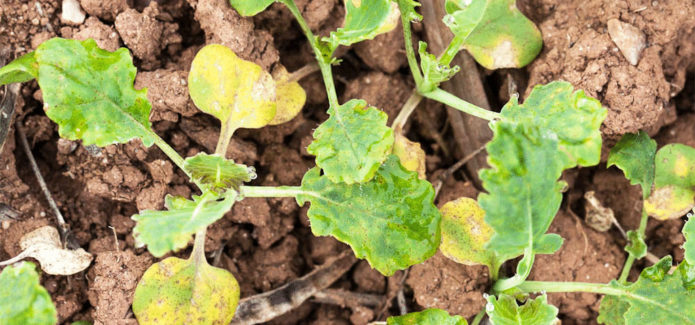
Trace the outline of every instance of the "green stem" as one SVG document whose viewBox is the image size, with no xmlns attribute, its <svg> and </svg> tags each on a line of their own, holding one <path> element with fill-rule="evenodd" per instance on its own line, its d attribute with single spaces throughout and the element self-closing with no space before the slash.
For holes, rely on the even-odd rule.
<svg viewBox="0 0 695 325">
<path fill-rule="evenodd" d="M 466 38 L 461 36 L 457 34 L 451 41 L 448 46 L 442 54 L 439 59 L 439 63 L 446 66 L 450 65 L 454 58 L 461 49 L 462 45 Z"/>
<path fill-rule="evenodd" d="M 626 284 L 629 273 L 634 262 L 637 259 L 635 255 L 631 253 L 629 253 L 628 257 L 625 263 L 618 281 L 623 284 Z M 645 238 L 646 226 L 647 226 L 648 216 L 645 210 L 643 208 L 639 227 L 638 230 L 638 234 L 639 238 Z"/>
<path fill-rule="evenodd" d="M 486 313 L 486 309 L 482 309 L 475 317 L 471 323 L 471 325 L 479 325 L 480 323 L 483 319 Z"/>
<path fill-rule="evenodd" d="M 526 281 L 515 288 L 527 293 L 552 292 L 585 292 L 603 294 L 617 296 L 632 296 L 630 293 L 622 289 L 614 287 L 608 284 L 579 282 L 561 282 L 539 281 Z"/>
<path fill-rule="evenodd" d="M 421 101 L 423 98 L 417 91 L 413 91 L 410 96 L 405 103 L 392 123 L 392 127 L 397 133 L 401 133 L 409 117 Z"/>
<path fill-rule="evenodd" d="M 184 168 L 184 158 L 179 155 L 169 144 L 156 134 L 157 133 L 151 132 L 155 140 L 154 142 L 174 163 L 178 167 L 187 175 L 198 188 L 202 191 L 203 187 L 199 182 L 192 178 L 191 174 Z"/>
<path fill-rule="evenodd" d="M 489 121 L 501 118 L 500 114 L 477 106 L 461 99 L 454 95 L 437 87 L 433 91 L 421 94 L 425 97 L 438 101 L 463 112 Z"/>
<path fill-rule="evenodd" d="M 317 196 L 317 194 L 315 193 L 302 190 L 300 186 L 279 186 L 275 187 L 269 186 L 241 186 L 241 196 L 246 197 L 295 197 L 302 194 Z"/>
<path fill-rule="evenodd" d="M 222 122 L 219 136 L 217 146 L 216 144 L 215 154 L 222 156 L 224 158 L 226 158 L 226 154 L 231 138 L 233 134 L 236 130 L 237 126 L 233 118 L 229 117 L 227 121 Z"/>
<path fill-rule="evenodd" d="M 334 83 L 331 69 L 332 55 L 332 51 L 322 51 L 322 49 L 326 49 L 326 47 L 321 45 L 318 38 L 313 33 L 304 19 L 300 11 L 293 0 L 277 0 L 282 3 L 290 10 L 306 36 L 314 52 L 322 74 L 324 81 L 330 106 L 335 107 L 339 106 L 336 89 Z"/>
<path fill-rule="evenodd" d="M 423 77 L 418 64 L 414 50 L 414 46 L 412 42 L 412 38 L 411 23 L 409 17 L 406 17 L 406 7 L 405 0 L 398 0 L 399 10 L 400 8 L 402 26 L 404 38 L 406 54 L 409 66 L 417 88 L 419 89 L 423 81 Z"/>
<path fill-rule="evenodd" d="M 190 258 L 193 258 L 194 264 L 198 266 L 203 264 L 207 264 L 207 260 L 206 260 L 204 248 L 205 244 L 206 234 L 207 227 L 204 228 L 196 232 L 195 237 L 193 250 Z"/>
</svg>

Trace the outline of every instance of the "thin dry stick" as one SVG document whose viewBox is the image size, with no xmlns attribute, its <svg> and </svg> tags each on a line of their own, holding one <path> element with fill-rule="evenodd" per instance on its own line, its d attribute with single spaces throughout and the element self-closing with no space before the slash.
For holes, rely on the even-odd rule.
<svg viewBox="0 0 695 325">
<path fill-rule="evenodd" d="M 20 85 L 16 83 L 9 85 L 5 87 L 6 91 L 4 97 L 0 103 L 0 152 L 1 152 L 10 129 L 11 123 L 14 113 L 15 101 L 20 89 Z"/>
<path fill-rule="evenodd" d="M 330 304 L 353 309 L 360 306 L 374 308 L 380 305 L 384 297 L 383 295 L 360 293 L 350 291 L 334 289 L 325 289 L 314 294 L 312 301 L 316 303 Z"/>
<path fill-rule="evenodd" d="M 457 162 L 449 168 L 443 173 L 439 176 L 437 184 L 435 187 L 435 198 L 436 198 L 445 180 L 449 178 L 452 174 L 462 167 L 469 161 L 485 149 L 484 145 L 474 151 Z"/>
</svg>

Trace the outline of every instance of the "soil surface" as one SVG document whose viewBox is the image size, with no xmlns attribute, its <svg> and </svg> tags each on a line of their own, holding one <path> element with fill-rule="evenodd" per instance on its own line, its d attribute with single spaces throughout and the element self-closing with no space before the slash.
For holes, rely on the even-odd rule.
<svg viewBox="0 0 695 325">
<path fill-rule="evenodd" d="M 527 95 L 533 85 L 563 78 L 600 100 L 609 112 L 602 129 L 607 148 L 623 134 L 643 129 L 656 136 L 659 145 L 676 142 L 695 146 L 695 79 L 695 4 L 679 0 L 628 0 L 604 1 L 518 0 L 518 6 L 541 27 L 545 45 L 539 58 L 523 70 L 481 71 L 489 100 L 497 110 L 509 96 L 510 84 L 530 86 L 517 91 Z M 138 71 L 135 88 L 147 87 L 152 110 L 153 129 L 184 157 L 214 150 L 220 128 L 216 119 L 198 112 L 187 94 L 187 75 L 194 55 L 204 44 L 223 43 L 240 56 L 270 70 L 282 64 L 291 72 L 315 61 L 309 46 L 288 11 L 277 3 L 252 19 L 239 16 L 224 0 L 80 0 L 87 19 L 81 23 L 62 21 L 60 0 L 0 0 L 0 55 L 10 59 L 31 51 L 50 37 L 93 39 L 108 51 L 125 46 L 132 52 Z M 42 275 L 42 282 L 56 304 L 61 325 L 84 319 L 99 324 L 137 324 L 130 307 L 138 279 L 155 260 L 145 249 L 135 247 L 131 216 L 144 209 L 162 209 L 166 194 L 189 196 L 196 193 L 184 174 L 156 147 L 146 148 L 139 142 L 95 148 L 58 138 L 57 127 L 44 114 L 36 81 L 24 84 L 15 106 L 15 120 L 25 128 L 29 144 L 56 203 L 70 226 L 76 243 L 96 256 L 92 265 L 83 273 L 67 277 Z M 231 211 L 207 230 L 206 247 L 211 262 L 232 272 L 241 286 L 242 298 L 274 289 L 308 273 L 347 247 L 332 238 L 312 236 L 305 207 L 298 207 L 294 199 L 251 198 L 238 202 Z M 403 307 L 411 311 L 437 306 L 470 319 L 486 305 L 483 296 L 490 286 L 486 267 L 459 265 L 438 254 L 426 262 L 389 277 L 382 276 L 362 260 L 331 287 L 380 298 L 380 306 L 344 306 L 308 301 L 270 323 L 275 324 L 364 324 L 398 314 Z M 566 240 L 558 254 L 538 256 L 530 279 L 605 282 L 617 276 L 625 259 L 625 240 L 615 226 L 606 232 L 598 232 L 584 222 L 584 193 L 593 190 L 600 201 L 615 212 L 616 219 L 626 229 L 637 228 L 641 198 L 639 187 L 631 185 L 615 167 L 606 170 L 604 163 L 597 167 L 567 171 L 563 177 L 570 185 L 562 207 L 549 231 L 561 234 Z M 236 132 L 226 156 L 257 169 L 256 185 L 297 185 L 314 162 L 306 150 L 316 126 L 326 118 L 326 96 L 320 75 L 316 72 L 299 81 L 307 93 L 307 104 L 299 116 L 283 125 Z M 342 61 L 334 70 L 341 101 L 359 97 L 395 117 L 414 86 L 407 69 L 400 28 L 371 40 L 338 51 Z M 19 254 L 19 239 L 25 234 L 41 226 L 57 223 L 36 181 L 13 127 L 0 153 L 0 208 L 13 210 L 18 218 L 0 218 L 0 260 Z M 420 142 L 427 155 L 428 178 L 436 185 L 442 172 L 454 163 L 452 129 L 443 106 L 426 100 L 406 128 L 409 139 Z M 549 301 L 559 307 L 562 324 L 594 324 L 600 297 L 592 294 L 549 294 Z M 341 0 L 296 0 L 311 29 L 322 36 L 339 26 L 345 13 Z M 661 222 L 649 220 L 648 241 L 649 251 L 658 257 L 670 254 L 682 260 L 682 219 Z M 437 199 L 438 206 L 462 196 L 475 198 L 478 192 L 466 174 L 458 171 L 444 181 Z M 645 40 L 627 51 L 617 46 L 614 24 L 628 24 Z M 416 38 L 424 38 L 422 26 L 415 24 Z M 503 273 L 511 274 L 514 265 L 505 265 Z M 396 302 L 400 292 L 406 303 Z M 636 268 L 649 265 L 641 260 Z M 629 60 L 624 53 L 637 55 Z M 174 255 L 188 256 L 185 250 Z"/>
</svg>

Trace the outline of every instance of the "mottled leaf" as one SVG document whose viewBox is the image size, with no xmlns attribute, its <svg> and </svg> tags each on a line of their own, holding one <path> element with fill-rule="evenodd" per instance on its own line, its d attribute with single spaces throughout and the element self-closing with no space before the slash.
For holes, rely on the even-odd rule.
<svg viewBox="0 0 695 325">
<path fill-rule="evenodd" d="M 647 255 L 647 247 L 643 237 L 636 231 L 631 230 L 627 232 L 628 240 L 628 244 L 625 248 L 625 250 L 636 258 L 639 259 Z"/>
<path fill-rule="evenodd" d="M 420 57 L 420 63 L 423 75 L 423 82 L 422 86 L 423 90 L 432 90 L 437 87 L 441 83 L 450 79 L 460 70 L 459 66 L 450 67 L 449 65 L 441 64 L 439 60 L 433 55 L 427 52 L 427 44 L 424 42 L 420 42 L 418 50 Z"/>
<path fill-rule="evenodd" d="M 189 93 L 196 106 L 202 111 L 216 117 L 231 130 L 238 128 L 260 128 L 272 121 L 276 113 L 276 94 L 275 83 L 270 74 L 266 72 L 257 64 L 238 58 L 232 50 L 225 46 L 217 44 L 212 44 L 204 47 L 196 55 L 192 63 L 188 79 Z"/>
<path fill-rule="evenodd" d="M 197 263 L 193 258 L 185 260 L 174 257 L 170 257 L 153 265 L 145 272 L 135 291 L 132 308 L 140 325 L 159 324 L 229 324 L 233 318 L 240 296 L 239 286 L 233 275 L 226 270 L 210 266 L 204 260 Z"/>
<path fill-rule="evenodd" d="M 644 200 L 649 197 L 654 180 L 656 147 L 657 147 L 656 141 L 650 139 L 647 133 L 641 131 L 637 134 L 627 133 L 621 139 L 610 151 L 607 163 L 607 167 L 615 165 L 623 171 L 627 179 L 630 180 L 630 184 L 634 185 L 638 184 L 641 186 Z"/>
<path fill-rule="evenodd" d="M 525 66 L 537 56 L 542 47 L 542 40 L 541 33 L 535 25 L 519 11 L 516 5 L 516 0 L 447 0 L 445 5 L 448 15 L 443 19 L 456 37 L 463 40 L 462 47 L 468 50 L 479 64 L 489 69 L 508 68 L 516 68 Z"/>
<path fill-rule="evenodd" d="M 492 295 L 487 297 L 487 302 L 486 311 L 492 324 L 499 325 L 517 325 L 521 324 L 546 325 L 554 324 L 558 313 L 558 308 L 547 303 L 547 297 L 542 295 L 534 299 L 528 299 L 522 306 L 518 306 L 516 299 L 513 297 L 502 293 L 498 298 Z"/>
<path fill-rule="evenodd" d="M 217 155 L 209 155 L 205 153 L 200 153 L 195 156 L 187 158 L 184 162 L 184 168 L 191 174 L 192 178 L 205 186 L 210 190 L 218 193 L 228 189 L 233 189 L 237 191 L 244 182 L 248 182 L 256 178 L 254 169 L 241 164 L 237 164 L 232 160 L 226 159 Z"/>
<path fill-rule="evenodd" d="M 417 172 L 420 179 L 426 179 L 426 163 L 425 158 L 426 156 L 424 151 L 419 143 L 410 141 L 404 136 L 398 133 L 395 136 L 394 144 L 391 152 L 398 157 L 403 167 L 408 170 Z"/>
<path fill-rule="evenodd" d="M 502 121 L 491 123 L 494 137 L 487 145 L 488 163 L 493 168 L 480 170 L 480 177 L 487 192 L 479 195 L 478 202 L 486 213 L 485 221 L 495 232 L 485 248 L 495 251 L 502 261 L 521 255 L 528 247 L 537 253 L 550 254 L 560 248 L 563 239 L 555 234 L 545 234 L 559 208 L 562 199 L 561 190 L 564 184 L 557 181 L 563 169 L 558 155 L 558 143 L 556 135 L 548 130 Z"/>
<path fill-rule="evenodd" d="M 320 168 L 313 168 L 306 173 L 302 181 L 302 189 L 305 193 L 298 195 L 297 200 L 300 205 L 308 201 L 311 203 L 308 213 L 313 233 L 318 236 L 332 235 L 341 241 L 350 245 L 358 258 L 366 258 L 373 268 L 385 275 L 391 275 L 396 271 L 424 261 L 435 253 L 440 241 L 440 213 L 433 204 L 434 190 L 429 182 L 419 179 L 417 173 L 408 171 L 401 166 L 396 156 L 391 155 L 379 169 L 373 179 L 367 183 L 349 185 L 344 183 L 334 183 L 326 176 L 321 176 Z"/>
<path fill-rule="evenodd" d="M 38 76 L 38 64 L 35 57 L 35 52 L 30 52 L 14 60 L 8 64 L 0 68 L 0 85 L 3 85 L 11 83 L 19 83 L 31 80 Z"/>
<path fill-rule="evenodd" d="M 689 213 L 688 218 L 683 228 L 682 232 L 685 238 L 685 242 L 683 246 L 685 252 L 684 257 L 687 262 L 691 265 L 695 265 L 695 221 L 693 221 L 695 218 Z"/>
<path fill-rule="evenodd" d="M 254 16 L 264 10 L 276 0 L 229 0 L 232 7 L 241 15 L 246 17 L 250 16 Z"/>
<path fill-rule="evenodd" d="M 625 325 L 625 320 L 624 316 L 630 306 L 628 302 L 619 298 L 615 296 L 606 295 L 602 299 L 600 303 L 599 314 L 597 318 L 598 323 L 602 324 L 613 325 Z"/>
<path fill-rule="evenodd" d="M 39 282 L 39 276 L 36 271 L 33 263 L 26 262 L 22 262 L 18 264 L 4 268 L 0 274 L 0 324 L 45 325 L 52 325 L 57 323 L 57 312 L 46 289 L 41 286 Z"/>
<path fill-rule="evenodd" d="M 192 235 L 199 230 L 205 228 L 220 218 L 231 209 L 236 197 L 236 192 L 228 191 L 223 200 L 218 201 L 212 193 L 207 193 L 202 196 L 194 196 L 192 201 L 181 197 L 166 196 L 165 203 L 166 211 L 144 210 L 131 218 L 137 222 L 133 232 L 138 248 L 147 245 L 149 252 L 156 257 L 160 257 L 169 252 L 184 248 L 188 245 Z"/>
<path fill-rule="evenodd" d="M 494 251 L 485 249 L 485 246 L 490 239 L 493 233 L 492 228 L 484 221 L 485 213 L 478 205 L 476 201 L 470 198 L 463 197 L 446 203 L 441 207 L 440 211 L 442 215 L 441 230 L 441 242 L 440 249 L 444 255 L 458 263 L 469 265 L 474 265 L 478 264 L 487 265 L 491 270 L 497 267 L 498 262 Z"/>
<path fill-rule="evenodd" d="M 345 19 L 342 27 L 331 33 L 329 37 L 325 37 L 324 41 L 328 42 L 333 49 L 337 48 L 340 45 L 348 46 L 361 41 L 371 39 L 380 34 L 388 32 L 392 30 L 397 26 L 400 16 L 397 4 L 390 0 L 345 0 Z"/>
<path fill-rule="evenodd" d="M 366 182 L 372 178 L 391 151 L 394 140 L 393 130 L 386 126 L 387 114 L 373 107 L 367 108 L 366 102 L 362 100 L 351 100 L 336 108 L 329 108 L 330 117 L 317 128 L 313 135 L 315 139 L 307 148 L 308 153 L 316 156 L 316 163 L 330 180 L 334 182 L 344 182 L 348 184 Z"/>
<path fill-rule="evenodd" d="M 434 308 L 430 308 L 419 312 L 414 312 L 399 316 L 392 316 L 387 319 L 387 325 L 468 325 L 467 321 L 462 317 L 457 315 L 451 316 L 444 310 Z"/>
<path fill-rule="evenodd" d="M 268 125 L 278 125 L 290 121 L 300 113 L 306 101 L 306 94 L 304 90 L 297 81 L 290 81 L 290 75 L 284 67 L 280 66 L 274 70 L 273 75 L 276 86 L 276 104 L 277 108 L 275 117 Z"/>
<path fill-rule="evenodd" d="M 577 166 L 595 166 L 599 161 L 602 142 L 600 127 L 607 114 L 606 109 L 602 107 L 599 101 L 588 96 L 581 90 L 573 91 L 573 87 L 569 82 L 556 81 L 548 84 L 535 86 L 530 94 L 523 104 L 519 105 L 516 97 L 512 98 L 502 109 L 501 114 L 504 118 L 520 123 L 533 124 L 539 128 L 553 131 L 558 137 L 559 149 L 567 155 L 562 159 L 562 164 L 565 169 Z"/>
<path fill-rule="evenodd" d="M 655 177 L 654 182 L 655 188 L 651 195 L 644 203 L 644 208 L 650 216 L 660 220 L 678 218 L 682 216 L 695 206 L 695 202 L 693 199 L 695 196 L 695 149 L 686 145 L 678 144 L 670 144 L 663 147 L 657 152 L 655 160 Z"/>
</svg>

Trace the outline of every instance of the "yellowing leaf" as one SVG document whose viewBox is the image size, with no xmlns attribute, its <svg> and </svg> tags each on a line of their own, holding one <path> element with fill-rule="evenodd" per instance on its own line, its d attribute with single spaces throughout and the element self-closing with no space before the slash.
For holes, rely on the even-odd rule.
<svg viewBox="0 0 695 325">
<path fill-rule="evenodd" d="M 276 100 L 275 83 L 270 75 L 257 64 L 238 58 L 232 50 L 222 45 L 212 44 L 201 49 L 193 60 L 188 81 L 190 95 L 197 107 L 202 111 L 214 116 L 233 129 L 241 127 L 246 128 L 259 128 L 265 126 L 274 118 L 276 111 Z"/>
<path fill-rule="evenodd" d="M 469 265 L 474 265 L 479 264 L 486 265 L 492 270 L 497 263 L 494 251 L 485 249 L 485 245 L 490 239 L 493 233 L 492 229 L 485 221 L 485 212 L 477 203 L 474 199 L 463 197 L 456 200 L 448 202 L 440 209 L 442 216 L 441 230 L 442 238 L 440 249 L 444 255 L 458 263 Z"/>
<path fill-rule="evenodd" d="M 664 187 L 655 189 L 649 198 L 644 203 L 644 208 L 647 214 L 659 220 L 675 219 L 684 215 L 695 206 L 693 199 L 695 192 L 691 189 L 669 185 Z"/>
<path fill-rule="evenodd" d="M 655 176 L 654 181 L 655 189 L 646 201 L 644 201 L 644 209 L 651 216 L 657 219 L 662 220 L 677 218 L 682 216 L 695 206 L 695 148 L 680 144 L 671 144 L 663 147 L 657 152 L 655 160 Z"/>
<path fill-rule="evenodd" d="M 145 273 L 136 288 L 133 303 L 133 311 L 140 325 L 157 324 L 229 324 L 233 318 L 240 296 L 239 286 L 232 274 L 225 270 L 211 266 L 202 260 L 196 263 L 194 259 L 184 260 L 173 256 L 151 266 Z"/>
<path fill-rule="evenodd" d="M 290 82 L 289 78 L 290 76 L 286 69 L 281 66 L 274 71 L 273 76 L 276 86 L 276 102 L 277 108 L 275 117 L 268 125 L 278 125 L 292 120 L 302 109 L 306 101 L 306 94 L 303 88 L 295 81 Z"/>
<path fill-rule="evenodd" d="M 394 155 L 398 156 L 403 167 L 408 170 L 417 172 L 420 179 L 426 179 L 425 153 L 420 144 L 409 140 L 404 136 L 397 132 L 392 151 Z"/>
</svg>

